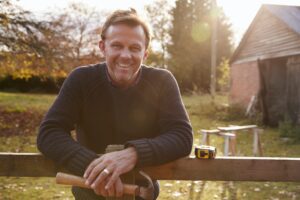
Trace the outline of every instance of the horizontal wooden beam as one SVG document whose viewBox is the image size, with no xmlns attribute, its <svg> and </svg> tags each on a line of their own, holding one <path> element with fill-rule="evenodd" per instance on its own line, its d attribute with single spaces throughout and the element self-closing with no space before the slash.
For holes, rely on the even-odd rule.
<svg viewBox="0 0 300 200">
<path fill-rule="evenodd" d="M 0 153 L 0 176 L 5 176 L 28 177 L 51 177 L 55 176 L 56 172 L 62 170 L 57 167 L 52 161 L 46 158 L 42 155 L 38 153 L 2 153 L 4 152 Z"/>
<path fill-rule="evenodd" d="M 174 162 L 156 167 L 145 168 L 144 171 L 149 174 L 152 178 L 162 180 L 200 180 L 223 181 L 256 181 L 289 182 L 300 182 L 300 175 L 299 171 L 300 167 L 300 158 L 284 158 L 262 157 L 217 157 L 216 159 L 210 160 L 201 160 L 194 158 L 186 158 L 180 159 Z"/>
<path fill-rule="evenodd" d="M 162 180 L 200 180 L 223 181 L 271 181 L 294 182 L 300 182 L 300 175 L 299 171 L 300 167 L 300 158 L 286 158 L 264 157 L 217 157 L 216 159 L 210 160 L 202 160 L 195 158 L 184 158 L 159 166 L 142 168 L 144 171 L 150 175 L 153 179 Z M 54 177 L 57 171 L 66 171 L 58 168 L 52 161 L 37 153 L 0 153 L 0 176 L 34 177 Z"/>
<path fill-rule="evenodd" d="M 236 126 L 222 127 L 218 127 L 218 130 L 227 132 L 232 131 L 236 131 L 245 130 L 257 128 L 257 126 L 255 125 L 247 125 L 243 126 Z"/>
</svg>

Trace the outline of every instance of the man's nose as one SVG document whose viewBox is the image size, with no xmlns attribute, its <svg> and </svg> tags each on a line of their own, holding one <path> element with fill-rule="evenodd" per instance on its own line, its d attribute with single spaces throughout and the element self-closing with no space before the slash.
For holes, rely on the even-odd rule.
<svg viewBox="0 0 300 200">
<path fill-rule="evenodd" d="M 131 57 L 131 53 L 129 49 L 125 48 L 121 51 L 121 53 L 120 57 L 125 58 L 130 58 Z"/>
</svg>

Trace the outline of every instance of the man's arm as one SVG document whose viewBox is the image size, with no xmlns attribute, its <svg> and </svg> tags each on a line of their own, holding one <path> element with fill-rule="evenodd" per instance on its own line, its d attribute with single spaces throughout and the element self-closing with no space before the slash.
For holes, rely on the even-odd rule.
<svg viewBox="0 0 300 200">
<path fill-rule="evenodd" d="M 78 68 L 71 72 L 71 73 L 65 81 L 54 103 L 49 110 L 42 122 L 40 126 L 37 142 L 38 149 L 46 156 L 55 161 L 58 165 L 63 165 L 70 171 L 75 174 L 82 176 L 86 168 L 92 160 L 98 157 L 97 154 L 84 147 L 72 139 L 70 132 L 74 129 L 74 125 L 78 122 L 80 118 L 82 95 L 82 89 L 80 82 L 84 75 L 85 75 L 82 68 Z"/>
</svg>

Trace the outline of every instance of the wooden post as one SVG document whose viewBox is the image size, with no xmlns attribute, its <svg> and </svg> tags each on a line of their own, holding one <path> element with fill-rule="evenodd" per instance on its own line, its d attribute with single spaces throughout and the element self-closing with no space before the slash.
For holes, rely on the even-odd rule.
<svg viewBox="0 0 300 200">
<path fill-rule="evenodd" d="M 204 130 L 200 131 L 202 132 L 202 145 L 207 145 L 207 141 L 208 143 L 207 138 L 207 134 Z"/>
<path fill-rule="evenodd" d="M 124 183 L 135 184 L 135 174 L 133 170 L 132 172 L 130 172 L 121 176 L 123 184 Z M 108 145 L 106 149 L 106 153 L 122 150 L 124 149 L 124 145 Z M 119 198 L 115 197 L 106 197 L 106 200 L 135 200 L 135 196 L 133 195 L 124 195 L 124 196 Z"/>
<path fill-rule="evenodd" d="M 210 136 L 211 135 L 207 134 L 206 139 L 206 145 L 210 145 Z"/>
<path fill-rule="evenodd" d="M 219 133 L 219 135 L 224 137 L 224 156 L 229 156 L 229 147 L 230 149 L 230 150 L 233 150 L 233 148 L 235 152 L 235 150 L 235 146 L 232 146 L 236 144 L 231 140 L 237 136 L 233 133 L 221 133 L 223 132 Z M 231 155 L 233 154 L 236 152 L 232 153 L 234 152 L 231 151 Z"/>
<path fill-rule="evenodd" d="M 245 130 L 252 130 L 253 134 L 253 155 L 256 156 L 257 156 L 259 150 L 259 155 L 261 156 L 263 155 L 262 144 L 261 146 L 260 136 L 261 132 L 262 134 L 262 129 L 258 129 L 256 125 L 251 125 L 239 126 L 231 125 L 228 127 L 218 127 L 218 131 L 219 130 L 226 133 L 226 132 L 230 132 L 234 133 L 238 131 Z"/>
<path fill-rule="evenodd" d="M 263 129 L 257 129 L 258 133 L 258 143 L 259 155 L 262 156 L 263 156 L 263 150 L 261 142 L 261 134 L 263 133 Z"/>
<path fill-rule="evenodd" d="M 233 132 L 234 136 L 230 138 L 230 148 L 231 156 L 235 156 L 236 148 L 236 134 L 234 133 Z"/>
<path fill-rule="evenodd" d="M 258 146 L 258 132 L 256 128 L 254 128 L 253 131 L 253 155 L 256 156 L 257 156 Z"/>
<path fill-rule="evenodd" d="M 253 155 L 256 156 L 257 156 L 258 153 L 260 155 L 258 156 L 263 156 L 263 150 L 262 148 L 260 136 L 263 131 L 263 129 L 253 128 L 253 138 L 254 136 L 253 143 Z"/>
<path fill-rule="evenodd" d="M 225 139 L 224 144 L 224 156 L 228 156 L 229 152 L 229 136 L 225 135 L 224 136 L 224 141 Z"/>
<path fill-rule="evenodd" d="M 221 132 L 220 131 L 215 129 L 211 130 L 200 129 L 202 130 L 197 132 L 202 134 L 202 145 L 210 145 L 210 135 L 213 134 L 217 135 Z"/>
</svg>

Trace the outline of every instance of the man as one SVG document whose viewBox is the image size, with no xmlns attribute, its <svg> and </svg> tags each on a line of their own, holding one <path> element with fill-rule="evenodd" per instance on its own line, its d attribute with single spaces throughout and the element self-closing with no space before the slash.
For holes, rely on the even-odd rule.
<svg viewBox="0 0 300 200">
<path fill-rule="evenodd" d="M 108 18 L 103 27 L 99 47 L 105 57 L 105 63 L 76 68 L 65 81 L 57 98 L 45 117 L 41 124 L 37 142 L 39 150 L 46 156 L 54 160 L 57 164 L 62 165 L 71 172 L 87 179 L 86 184 L 91 186 L 92 190 L 73 187 L 72 191 L 76 199 L 103 199 L 107 196 L 114 196 L 119 197 L 123 195 L 123 186 L 120 176 L 136 167 L 141 167 L 166 163 L 189 154 L 192 146 L 192 129 L 186 111 L 182 102 L 177 84 L 171 73 L 166 70 L 147 67 L 141 64 L 146 59 L 150 38 L 149 30 L 147 26 L 138 16 L 135 10 L 117 10 Z M 124 144 L 126 148 L 120 151 L 105 154 L 99 158 L 97 154 L 103 153 L 108 144 Z M 77 141 L 73 140 L 69 133 L 76 128 Z M 156 199 L 159 190 L 157 181 L 153 180 Z"/>
</svg>

